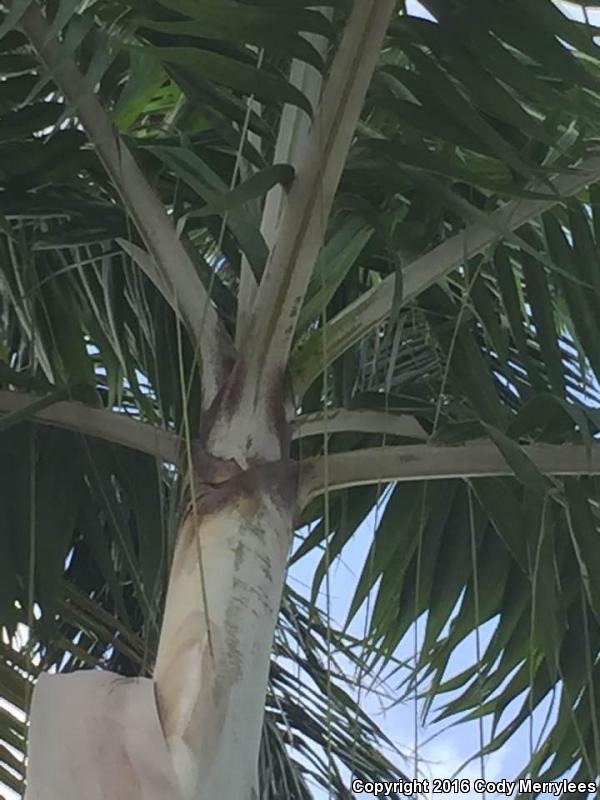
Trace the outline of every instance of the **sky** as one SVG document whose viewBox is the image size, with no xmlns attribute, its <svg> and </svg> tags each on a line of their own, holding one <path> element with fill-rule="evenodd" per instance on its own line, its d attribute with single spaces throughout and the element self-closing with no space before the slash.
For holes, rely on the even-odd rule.
<svg viewBox="0 0 600 800">
<path fill-rule="evenodd" d="M 418 767 L 422 777 L 437 778 L 450 778 L 479 747 L 479 727 L 475 724 L 463 725 L 440 734 L 434 726 L 423 727 L 419 722 L 417 734 Z M 375 528 L 377 511 L 367 517 L 332 568 L 329 606 L 333 625 L 344 624 L 353 590 L 368 553 Z M 415 748 L 415 703 L 410 700 L 387 711 L 382 711 L 380 701 L 373 696 L 365 697 L 363 693 L 362 707 L 372 714 L 377 723 L 400 750 L 412 758 Z M 515 743 L 486 759 L 484 776 L 490 780 L 512 778 L 524 764 L 518 753 L 523 753 L 523 742 Z M 290 571 L 289 579 L 296 590 L 308 591 L 318 562 L 323 554 L 320 550 L 303 557 Z M 411 631 L 397 653 L 398 658 L 411 659 L 414 653 L 412 645 L 415 631 Z M 474 780 L 481 777 L 480 763 L 471 763 L 459 775 Z M 359 636 L 364 632 L 364 614 L 359 614 L 349 631 Z M 482 800 L 482 795 L 471 792 L 466 794 L 445 793 L 444 798 L 461 798 L 465 800 Z M 472 638 L 466 645 L 464 656 L 465 661 L 474 654 L 475 642 Z M 397 762 L 412 778 L 414 773 L 413 761 L 404 764 L 397 758 Z M 320 800 L 326 800 L 328 793 L 318 791 L 314 796 Z M 321 591 L 320 606 L 325 607 L 326 595 Z M 433 741 L 423 744 L 435 733 L 439 733 Z M 356 796 L 365 799 L 373 796 L 364 793 Z M 366 675 L 363 685 L 368 685 L 369 679 Z M 487 794 L 490 800 L 497 795 Z M 460 661 L 455 664 L 458 670 Z"/>
<path fill-rule="evenodd" d="M 529 745 L 529 727 L 525 726 L 500 750 L 485 759 L 483 771 L 480 761 L 470 763 L 459 772 L 459 768 L 478 751 L 480 743 L 480 729 L 477 723 L 462 724 L 444 731 L 444 726 L 423 725 L 418 717 L 415 740 L 415 702 L 411 699 L 384 712 L 378 699 L 363 692 L 361 706 L 372 715 L 376 722 L 402 753 L 408 754 L 411 760 L 406 764 L 391 754 L 387 755 L 412 778 L 415 773 L 413 757 L 416 740 L 418 757 L 418 770 L 421 777 L 434 778 L 451 778 L 456 775 L 473 781 L 482 777 L 490 781 L 513 780 L 528 761 Z M 329 607 L 333 627 L 343 627 L 357 581 L 367 557 L 378 519 L 384 509 L 383 505 L 371 512 L 347 544 L 340 557 L 332 564 L 328 604 L 323 584 L 318 602 L 321 608 Z M 315 569 L 323 554 L 323 550 L 316 550 L 306 555 L 289 570 L 288 579 L 294 589 L 309 595 Z M 476 639 L 472 635 L 460 647 L 456 657 L 450 660 L 453 675 L 471 664 L 476 652 Z M 504 795 L 472 792 L 433 795 L 429 798 L 443 797 L 447 800 L 493 800 Z M 408 634 L 396 653 L 397 658 L 408 661 L 414 657 L 414 628 Z M 364 634 L 365 616 L 363 608 L 348 630 L 358 638 Z M 484 648 L 493 630 L 493 621 L 482 629 L 480 636 L 480 646 Z M 548 707 L 546 702 L 533 721 L 535 737 L 539 733 L 540 725 Z M 326 792 L 315 791 L 316 800 L 329 800 Z M 366 800 L 373 795 L 364 793 L 356 796 Z M 363 676 L 363 686 L 369 686 L 369 676 Z M 482 742 L 488 741 L 486 728 Z M 548 799 L 552 795 L 540 795 Z"/>
</svg>

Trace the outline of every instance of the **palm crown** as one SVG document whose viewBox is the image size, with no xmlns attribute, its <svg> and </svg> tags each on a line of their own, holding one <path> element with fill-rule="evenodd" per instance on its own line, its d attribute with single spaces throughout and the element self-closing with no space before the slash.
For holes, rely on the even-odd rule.
<svg viewBox="0 0 600 800">
<path fill-rule="evenodd" d="M 370 41 L 377 23 L 365 24 L 338 86 L 332 84 L 352 3 L 255 0 L 149 0 L 29 3 L 12 0 L 0 16 L 0 404 L 0 618 L 7 633 L 1 646 L 0 693 L 12 706 L 0 711 L 0 781 L 22 792 L 24 727 L 13 707 L 26 708 L 31 678 L 41 670 L 100 665 L 128 675 L 151 672 L 184 486 L 205 411 L 220 384 L 208 365 L 214 355 L 244 350 L 251 330 L 257 392 L 272 365 L 286 367 L 283 383 L 292 435 L 291 457 L 300 464 L 301 541 L 292 558 L 323 548 L 312 595 L 378 498 L 389 493 L 351 603 L 350 618 L 372 597 L 368 639 L 362 648 L 288 585 L 284 594 L 274 645 L 260 765 L 265 797 L 309 797 L 311 778 L 344 796 L 344 767 L 369 778 L 394 774 L 382 732 L 357 706 L 351 681 L 330 662 L 332 648 L 362 671 L 390 661 L 414 620 L 427 614 L 417 674 L 430 700 L 451 697 L 440 713 L 450 719 L 489 716 L 494 722 L 487 752 L 501 746 L 552 692 L 560 693 L 555 719 L 531 754 L 530 772 L 550 780 L 570 769 L 587 781 L 599 775 L 600 556 L 597 497 L 600 351 L 599 189 L 600 75 L 596 29 L 583 2 L 571 20 L 550 0 L 422 0 L 432 19 L 413 16 L 398 2 L 381 45 Z M 491 641 L 459 675 L 448 672 L 448 662 L 460 643 L 487 620 L 497 620 Z M 324 140 L 310 151 L 311 117 L 322 123 Z M 7 643 L 24 625 L 31 637 L 21 649 Z M 365 63 L 370 47 L 378 58 L 372 75 Z"/>
</svg>

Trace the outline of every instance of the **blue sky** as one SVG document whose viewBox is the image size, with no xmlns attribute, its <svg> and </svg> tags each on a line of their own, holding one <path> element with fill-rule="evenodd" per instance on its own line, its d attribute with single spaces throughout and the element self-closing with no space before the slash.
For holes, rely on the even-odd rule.
<svg viewBox="0 0 600 800">
<path fill-rule="evenodd" d="M 479 728 L 477 724 L 463 725 L 443 733 L 434 726 L 423 727 L 418 721 L 417 736 L 418 765 L 424 777 L 452 777 L 464 761 L 477 751 L 479 743 Z M 344 623 L 356 582 L 368 553 L 375 528 L 377 512 L 373 511 L 360 527 L 343 552 L 341 557 L 332 567 L 329 605 L 333 624 Z M 415 703 L 410 700 L 384 712 L 380 699 L 363 693 L 361 706 L 370 713 L 397 747 L 412 758 L 415 748 Z M 508 745 L 499 753 L 485 760 L 485 777 L 492 780 L 513 777 L 524 764 L 517 754 L 524 752 L 522 742 Z M 309 554 L 294 566 L 289 577 L 295 589 L 309 591 L 316 565 L 322 556 L 321 550 Z M 407 636 L 397 653 L 398 658 L 409 660 L 414 656 L 414 629 Z M 480 763 L 472 763 L 461 772 L 459 776 L 473 779 L 481 777 Z M 475 640 L 471 639 L 463 649 L 463 666 L 470 662 L 475 652 Z M 357 637 L 363 634 L 365 614 L 361 613 L 354 621 L 351 630 Z M 481 799 L 480 793 L 443 795 L 447 798 Z M 398 759 L 399 765 L 412 775 L 412 763 L 404 764 Z M 326 597 L 323 591 L 320 598 L 321 607 L 325 606 Z M 424 744 L 435 732 L 438 736 L 431 742 Z M 363 685 L 369 686 L 369 676 L 364 676 Z M 319 800 L 327 797 L 326 793 L 317 793 Z M 454 663 L 457 669 L 461 668 L 460 660 Z M 358 795 L 365 798 L 372 795 Z"/>
</svg>

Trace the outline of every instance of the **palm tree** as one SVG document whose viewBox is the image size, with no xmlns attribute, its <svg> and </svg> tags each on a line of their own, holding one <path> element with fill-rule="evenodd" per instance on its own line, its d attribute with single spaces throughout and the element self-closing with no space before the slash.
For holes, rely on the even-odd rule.
<svg viewBox="0 0 600 800">
<path fill-rule="evenodd" d="M 356 701 L 355 684 L 395 664 L 397 647 L 418 618 L 425 621 L 420 656 L 398 691 L 422 691 L 427 706 L 441 698 L 441 719 L 486 718 L 494 723 L 484 753 L 498 748 L 552 696 L 557 702 L 541 737 L 530 745 L 528 776 L 594 782 L 600 773 L 600 555 L 598 524 L 600 328 L 599 199 L 600 63 L 589 3 L 571 3 L 572 20 L 550 0 L 422 0 L 430 18 L 418 17 L 394 0 L 288 0 L 284 8 L 272 0 L 131 0 L 127 3 L 13 0 L 0 6 L 0 444 L 0 613 L 3 627 L 0 698 L 0 782 L 23 794 L 26 729 L 21 712 L 30 713 L 27 800 L 42 798 L 308 798 L 316 781 L 340 798 L 349 796 L 348 776 L 387 780 L 400 773 L 384 752 L 389 742 Z M 369 602 L 369 627 L 362 642 L 334 628 L 315 601 L 332 565 L 375 504 L 385 505 L 350 603 L 349 621 Z M 308 601 L 284 580 L 295 529 L 294 561 L 318 547 L 322 554 Z M 494 634 L 457 675 L 449 665 L 461 642 L 492 620 Z"/>
</svg>

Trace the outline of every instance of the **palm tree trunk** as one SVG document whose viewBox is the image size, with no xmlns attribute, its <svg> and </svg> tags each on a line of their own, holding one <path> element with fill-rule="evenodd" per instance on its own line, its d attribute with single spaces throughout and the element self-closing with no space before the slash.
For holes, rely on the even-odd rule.
<svg viewBox="0 0 600 800">
<path fill-rule="evenodd" d="M 256 463 L 242 470 L 235 462 L 204 455 L 195 466 L 189 504 L 182 518 L 172 566 L 154 678 L 127 679 L 109 672 L 91 670 L 43 677 L 35 687 L 31 710 L 26 800 L 100 800 L 109 796 L 113 800 L 212 800 L 220 796 L 232 800 L 254 800 L 258 797 L 257 768 L 272 643 L 296 508 L 297 478 L 293 463 L 286 461 Z"/>
<path fill-rule="evenodd" d="M 155 672 L 159 716 L 184 800 L 206 800 L 218 797 L 252 800 L 258 797 L 257 767 L 272 640 L 283 587 L 284 572 L 292 533 L 295 501 L 295 476 L 290 464 L 279 462 L 252 467 L 243 471 L 231 461 L 211 460 L 211 474 L 195 474 L 192 497 L 182 523 L 173 562 Z"/>
</svg>

